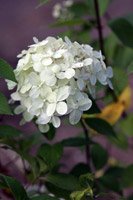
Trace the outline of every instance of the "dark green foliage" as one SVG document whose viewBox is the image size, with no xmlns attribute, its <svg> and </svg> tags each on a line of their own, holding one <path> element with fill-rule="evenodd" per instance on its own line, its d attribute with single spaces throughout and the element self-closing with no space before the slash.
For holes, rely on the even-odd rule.
<svg viewBox="0 0 133 200">
<path fill-rule="evenodd" d="M 2 188 L 9 188 L 15 199 L 16 200 L 29 200 L 29 198 L 26 193 L 26 192 L 20 183 L 16 180 L 11 177 L 3 175 L 4 174 L 0 174 L 0 186 L 2 182 Z"/>
<path fill-rule="evenodd" d="M 8 115 L 12 115 L 12 112 L 9 105 L 7 100 L 5 96 L 0 92 L 0 114 Z"/>
<path fill-rule="evenodd" d="M 119 18 L 112 20 L 109 24 L 110 27 L 117 36 L 122 42 L 125 45 L 129 47 L 133 48 L 133 36 L 132 38 L 133 32 L 133 14 L 130 14 L 130 15 Z"/>
<path fill-rule="evenodd" d="M 1 59 L 0 60 L 0 77 L 11 80 L 12 81 L 16 82 L 15 76 L 13 70 L 13 69 L 5 60 Z"/>
</svg>

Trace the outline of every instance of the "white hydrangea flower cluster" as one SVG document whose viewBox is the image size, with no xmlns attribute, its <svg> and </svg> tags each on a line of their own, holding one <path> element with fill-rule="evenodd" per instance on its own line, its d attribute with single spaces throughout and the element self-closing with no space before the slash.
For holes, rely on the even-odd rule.
<svg viewBox="0 0 133 200">
<path fill-rule="evenodd" d="M 72 17 L 72 13 L 67 9 L 70 8 L 73 4 L 73 0 L 65 0 L 63 1 L 61 2 L 63 3 L 57 3 L 54 5 L 52 14 L 54 18 L 59 19 L 59 18 L 62 19 L 66 19 L 67 18 L 68 19 Z"/>
<path fill-rule="evenodd" d="M 21 54 L 17 57 L 21 59 L 19 59 L 17 67 L 14 71 L 16 78 L 17 82 L 17 88 L 16 92 L 12 93 L 11 96 L 12 100 L 16 101 L 20 101 L 20 105 L 16 107 L 15 112 L 17 114 L 23 113 L 23 119 L 20 124 L 31 121 L 34 118 L 39 127 L 40 131 L 45 132 L 49 131 L 49 124 L 52 123 L 54 127 L 58 128 L 61 122 L 60 117 L 65 115 L 69 115 L 69 120 L 72 125 L 78 123 L 84 111 L 88 110 L 91 106 L 92 102 L 89 97 L 88 94 L 94 95 L 96 82 L 99 81 L 103 85 L 109 84 L 110 87 L 112 87 L 110 79 L 113 75 L 111 66 L 106 68 L 101 52 L 94 51 L 92 47 L 88 45 L 80 44 L 76 42 L 71 42 L 66 36 L 65 40 L 59 38 L 57 39 L 53 37 L 47 37 L 46 39 L 40 42 L 34 37 L 35 44 L 30 45 L 28 50 L 23 50 Z M 14 82 L 8 81 L 8 85 L 9 89 L 13 89 L 15 86 Z"/>
</svg>

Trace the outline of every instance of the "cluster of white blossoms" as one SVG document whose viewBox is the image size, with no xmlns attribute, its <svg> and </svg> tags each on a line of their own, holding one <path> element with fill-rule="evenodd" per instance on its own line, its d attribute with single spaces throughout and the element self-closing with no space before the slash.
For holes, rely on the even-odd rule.
<svg viewBox="0 0 133 200">
<path fill-rule="evenodd" d="M 21 124 L 31 121 L 34 118 L 41 132 L 47 132 L 49 129 L 49 124 L 52 123 L 54 127 L 58 128 L 61 122 L 60 117 L 65 115 L 69 115 L 69 120 L 72 125 L 78 123 L 83 113 L 83 111 L 87 111 L 92 105 L 92 101 L 90 99 L 88 94 L 94 96 L 95 90 L 95 86 L 97 81 L 104 85 L 109 85 L 112 89 L 112 85 L 110 79 L 113 75 L 111 66 L 106 68 L 103 57 L 100 51 L 94 51 L 92 47 L 88 45 L 84 44 L 81 45 L 77 42 L 71 42 L 66 36 L 65 40 L 59 38 L 57 39 L 53 37 L 48 37 L 44 40 L 40 42 L 35 37 L 34 40 L 35 44 L 29 46 L 29 50 L 23 50 L 20 55 L 18 55 L 19 60 L 17 66 L 17 67 L 14 71 L 17 82 L 17 87 L 16 92 L 12 93 L 11 97 L 13 101 L 20 101 L 20 105 L 16 107 L 15 111 L 16 115 L 22 113 L 23 117 Z M 12 81 L 8 81 L 8 88 L 13 89 L 16 85 Z"/>
<path fill-rule="evenodd" d="M 73 4 L 73 0 L 66 0 L 62 1 L 62 3 L 57 3 L 54 5 L 52 14 L 54 18 L 58 19 L 61 18 L 59 19 L 63 19 L 67 18 L 67 19 L 72 17 L 72 13 L 68 10 Z"/>
</svg>

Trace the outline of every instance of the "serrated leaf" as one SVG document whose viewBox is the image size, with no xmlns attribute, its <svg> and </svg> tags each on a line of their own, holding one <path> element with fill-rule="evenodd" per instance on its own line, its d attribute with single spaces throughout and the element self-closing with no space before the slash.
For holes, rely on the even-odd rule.
<svg viewBox="0 0 133 200">
<path fill-rule="evenodd" d="M 28 197 L 26 192 L 22 185 L 15 179 L 11 178 L 13 177 L 6 176 L 2 174 L 0 174 L 0 181 L 4 186 L 6 188 L 10 189 L 10 190 L 13 195 L 15 200 L 29 200 L 29 197 Z"/>
<path fill-rule="evenodd" d="M 0 114 L 12 115 L 12 113 L 9 105 L 7 100 L 5 96 L 0 92 Z"/>
<path fill-rule="evenodd" d="M 133 36 L 132 38 L 133 32 L 133 14 L 130 14 L 130 15 L 115 19 L 111 21 L 110 21 L 109 25 L 112 30 L 122 42 L 124 45 L 129 47 L 133 48 Z"/>
<path fill-rule="evenodd" d="M 3 79 L 8 79 L 14 82 L 16 82 L 16 79 L 14 74 L 13 69 L 5 60 L 1 59 L 0 60 L 0 77 L 5 78 Z"/>
<path fill-rule="evenodd" d="M 7 137 L 11 137 L 20 136 L 18 135 L 22 134 L 22 132 L 14 127 L 7 125 L 0 125 L 0 137 L 2 138 Z"/>
</svg>

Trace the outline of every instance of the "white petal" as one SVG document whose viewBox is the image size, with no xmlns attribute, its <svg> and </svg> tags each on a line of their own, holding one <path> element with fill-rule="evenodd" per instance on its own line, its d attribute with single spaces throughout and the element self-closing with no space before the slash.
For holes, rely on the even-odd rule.
<svg viewBox="0 0 133 200">
<path fill-rule="evenodd" d="M 85 111 L 89 109 L 90 109 L 91 105 L 92 107 L 92 102 L 89 98 L 85 98 L 79 101 L 79 108 L 81 111 Z"/>
<path fill-rule="evenodd" d="M 18 84 L 10 80 L 5 79 L 7 80 L 4 81 L 6 81 L 8 89 L 10 90 L 14 89 L 14 87 Z"/>
<path fill-rule="evenodd" d="M 85 86 L 85 81 L 84 83 L 83 79 L 79 78 L 77 81 L 77 84 L 80 90 L 83 90 Z"/>
<path fill-rule="evenodd" d="M 52 116 L 55 111 L 56 107 L 56 103 L 50 103 L 52 104 L 48 104 L 46 111 L 46 113 L 48 116 Z"/>
<path fill-rule="evenodd" d="M 38 43 L 40 41 L 35 37 L 33 37 L 33 39 L 34 43 Z"/>
<path fill-rule="evenodd" d="M 50 70 L 43 70 L 40 75 L 41 81 L 45 82 L 46 84 L 46 85 L 50 86 L 54 86 L 57 80 L 54 73 Z"/>
<path fill-rule="evenodd" d="M 39 123 L 38 127 L 40 131 L 40 132 L 45 133 L 49 131 L 49 125 L 48 124 L 44 125 L 40 125 Z"/>
<path fill-rule="evenodd" d="M 101 71 L 97 74 L 97 77 L 100 83 L 101 81 L 101 83 L 105 82 L 107 77 L 104 71 L 103 70 Z"/>
<path fill-rule="evenodd" d="M 48 66 L 52 64 L 53 60 L 50 58 L 45 58 L 42 60 L 42 64 L 46 66 Z"/>
<path fill-rule="evenodd" d="M 53 56 L 53 58 L 57 58 L 55 59 L 60 58 L 61 58 L 63 54 L 68 50 L 65 49 L 59 49 L 58 52 L 57 50 Z"/>
<path fill-rule="evenodd" d="M 64 102 L 59 102 L 56 107 L 56 110 L 58 114 L 62 115 L 66 114 L 67 110 L 67 104 Z"/>
<path fill-rule="evenodd" d="M 71 67 L 75 68 L 79 68 L 83 67 L 84 63 L 83 65 L 83 62 L 79 62 L 77 63 L 76 63 Z"/>
<path fill-rule="evenodd" d="M 33 119 L 33 115 L 26 111 L 23 113 L 24 120 L 27 122 L 29 122 Z"/>
<path fill-rule="evenodd" d="M 20 94 L 17 92 L 11 94 L 11 98 L 15 101 L 20 101 L 21 99 Z"/>
<path fill-rule="evenodd" d="M 70 79 L 75 75 L 75 70 L 71 68 L 70 68 L 66 70 L 65 74 L 65 78 Z"/>
<path fill-rule="evenodd" d="M 52 103 L 55 102 L 56 102 L 57 94 L 54 92 L 51 93 L 46 97 L 48 101 Z"/>
<path fill-rule="evenodd" d="M 46 113 L 42 113 L 44 114 L 41 114 L 41 117 L 40 115 L 36 121 L 37 124 L 46 124 L 50 121 L 51 117 L 46 115 Z"/>
<path fill-rule="evenodd" d="M 113 86 L 112 82 L 108 79 L 107 78 L 107 82 L 109 86 L 112 90 L 114 89 Z"/>
<path fill-rule="evenodd" d="M 56 77 L 59 79 L 65 79 L 65 73 L 64 72 L 60 72 L 56 74 Z"/>
<path fill-rule="evenodd" d="M 52 123 L 55 128 L 58 128 L 60 126 L 61 122 L 60 118 L 56 116 L 55 116 L 53 117 L 52 118 Z"/>
<path fill-rule="evenodd" d="M 68 98 L 68 97 L 70 93 L 70 87 L 68 86 L 63 86 L 65 87 L 60 87 L 57 92 L 57 101 L 62 101 Z"/>
<path fill-rule="evenodd" d="M 41 63 L 39 62 L 34 62 L 33 65 L 33 69 L 38 72 L 42 72 L 41 71 L 43 67 Z"/>
<path fill-rule="evenodd" d="M 91 74 L 90 77 L 90 81 L 92 85 L 95 85 L 97 80 L 95 75 L 93 74 Z"/>
<path fill-rule="evenodd" d="M 83 61 L 83 62 L 85 66 L 91 65 L 93 61 L 91 58 L 88 58 Z"/>
<path fill-rule="evenodd" d="M 77 124 L 80 120 L 82 113 L 82 111 L 76 110 L 75 110 L 71 112 L 69 116 L 69 121 L 72 125 Z"/>
<path fill-rule="evenodd" d="M 31 85 L 39 85 L 40 81 L 40 79 L 38 75 L 36 73 L 32 72 L 30 73 L 28 79 L 29 77 L 29 83 L 30 81 Z"/>
<path fill-rule="evenodd" d="M 31 87 L 32 85 L 30 83 L 26 83 L 28 84 L 23 85 L 20 90 L 21 93 L 23 94 L 27 92 Z"/>
<path fill-rule="evenodd" d="M 60 66 L 55 64 L 55 65 L 52 66 L 52 70 L 54 73 L 58 73 L 60 71 L 61 67 Z"/>
<path fill-rule="evenodd" d="M 111 67 L 107 67 L 106 72 L 108 78 L 112 78 L 113 76 L 113 71 Z"/>
<path fill-rule="evenodd" d="M 15 114 L 19 114 L 23 112 L 25 110 L 24 106 L 20 105 L 16 107 L 14 111 Z"/>
</svg>

